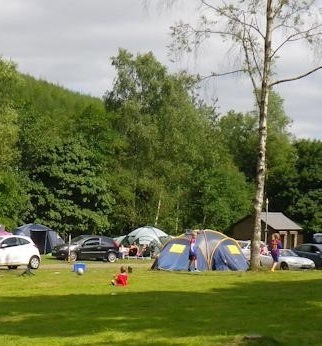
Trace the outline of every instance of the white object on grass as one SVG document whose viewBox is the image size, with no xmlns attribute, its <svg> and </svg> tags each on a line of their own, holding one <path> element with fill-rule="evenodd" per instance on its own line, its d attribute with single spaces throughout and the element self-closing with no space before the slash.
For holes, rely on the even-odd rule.
<svg viewBox="0 0 322 346">
<path fill-rule="evenodd" d="M 78 268 L 77 271 L 78 276 L 79 275 L 83 275 L 84 273 L 84 272 L 83 268 Z"/>
</svg>

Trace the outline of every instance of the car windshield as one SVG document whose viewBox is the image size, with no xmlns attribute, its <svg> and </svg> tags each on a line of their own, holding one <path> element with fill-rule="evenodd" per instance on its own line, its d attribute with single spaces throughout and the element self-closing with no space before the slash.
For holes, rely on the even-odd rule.
<svg viewBox="0 0 322 346">
<path fill-rule="evenodd" d="M 241 248 L 242 249 L 248 248 L 246 247 L 250 244 L 248 242 L 238 241 L 239 245 Z"/>
<path fill-rule="evenodd" d="M 81 236 L 76 237 L 71 240 L 71 244 L 77 244 L 82 241 L 85 237 L 84 235 L 79 235 Z"/>
<path fill-rule="evenodd" d="M 281 256 L 291 256 L 298 257 L 298 255 L 291 250 L 289 249 L 281 249 L 280 252 Z"/>
</svg>

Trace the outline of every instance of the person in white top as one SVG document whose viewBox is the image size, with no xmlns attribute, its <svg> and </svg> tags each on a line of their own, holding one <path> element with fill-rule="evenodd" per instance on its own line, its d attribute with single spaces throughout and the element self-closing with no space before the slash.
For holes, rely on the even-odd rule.
<svg viewBox="0 0 322 346">
<path fill-rule="evenodd" d="M 196 243 L 197 237 L 197 233 L 198 232 L 194 231 L 191 233 L 191 237 L 189 247 L 188 267 L 188 271 L 191 271 L 191 266 L 193 263 L 193 271 L 198 271 L 197 264 L 197 248 Z"/>
</svg>

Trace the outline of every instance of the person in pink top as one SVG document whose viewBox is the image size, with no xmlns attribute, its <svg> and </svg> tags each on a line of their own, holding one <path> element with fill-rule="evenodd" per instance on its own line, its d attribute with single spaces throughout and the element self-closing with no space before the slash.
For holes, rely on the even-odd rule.
<svg viewBox="0 0 322 346">
<path fill-rule="evenodd" d="M 111 284 L 115 286 L 127 286 L 128 282 L 128 277 L 126 269 L 123 265 L 120 269 L 120 273 L 116 274 L 115 275 L 113 280 L 111 280 Z"/>
<path fill-rule="evenodd" d="M 273 264 L 271 268 L 271 271 L 274 272 L 278 262 L 280 254 L 280 249 L 284 248 L 281 242 L 279 233 L 275 233 L 272 235 L 272 239 L 270 243 L 269 250 L 270 250 L 273 261 Z"/>
</svg>

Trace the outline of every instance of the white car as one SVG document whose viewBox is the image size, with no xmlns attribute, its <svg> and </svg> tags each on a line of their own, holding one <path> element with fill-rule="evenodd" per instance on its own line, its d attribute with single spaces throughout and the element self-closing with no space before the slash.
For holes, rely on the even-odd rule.
<svg viewBox="0 0 322 346">
<path fill-rule="evenodd" d="M 281 249 L 280 252 L 279 260 L 277 266 L 278 269 L 285 270 L 291 269 L 289 270 L 310 269 L 314 269 L 315 267 L 315 263 L 311 260 L 310 259 L 298 256 L 296 253 L 289 249 Z M 260 257 L 261 265 L 265 267 L 271 267 L 273 263 L 272 256 L 269 254 L 265 255 L 261 255 Z"/>
<path fill-rule="evenodd" d="M 14 235 L 0 235 L 0 266 L 8 266 L 9 269 L 15 269 L 19 266 L 25 265 L 31 269 L 38 269 L 40 264 L 41 258 L 38 248 L 30 238 L 26 236 Z"/>
<path fill-rule="evenodd" d="M 241 249 L 248 261 L 250 261 L 251 253 L 251 241 L 249 240 L 237 240 L 238 243 Z M 262 241 L 261 240 L 260 247 L 261 254 L 264 253 L 268 253 L 267 245 Z"/>
</svg>

